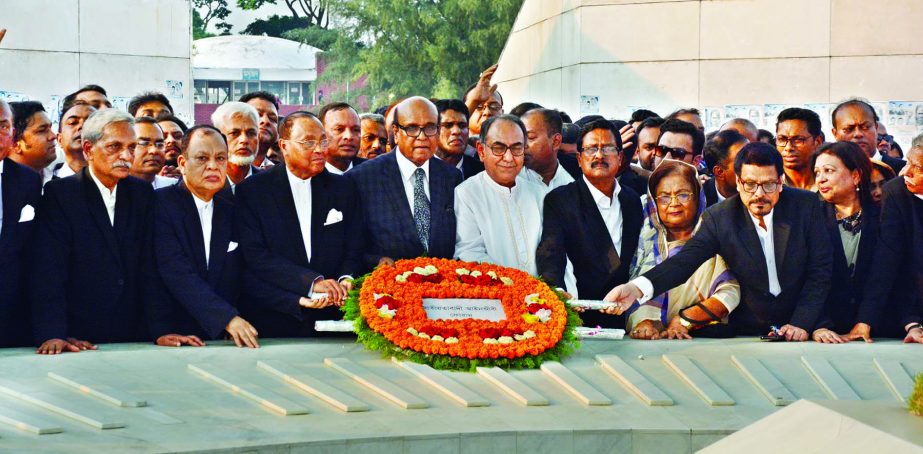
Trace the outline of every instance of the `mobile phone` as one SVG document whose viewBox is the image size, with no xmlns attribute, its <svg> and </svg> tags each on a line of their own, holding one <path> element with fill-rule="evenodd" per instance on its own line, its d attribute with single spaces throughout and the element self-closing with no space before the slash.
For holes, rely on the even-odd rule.
<svg viewBox="0 0 923 454">
<path fill-rule="evenodd" d="M 764 335 L 760 336 L 760 341 L 771 342 L 785 341 L 785 337 L 784 336 L 772 335 Z"/>
</svg>

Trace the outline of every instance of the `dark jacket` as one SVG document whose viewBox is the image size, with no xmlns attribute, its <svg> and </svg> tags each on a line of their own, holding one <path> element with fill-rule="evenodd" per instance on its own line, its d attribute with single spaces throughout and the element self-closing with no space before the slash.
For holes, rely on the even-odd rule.
<svg viewBox="0 0 923 454">
<path fill-rule="evenodd" d="M 361 215 L 364 221 L 362 226 L 366 244 L 364 257 L 366 270 L 370 270 L 383 257 L 389 257 L 395 260 L 423 256 L 451 259 L 454 255 L 456 236 L 456 222 L 454 210 L 454 189 L 462 180 L 461 174 L 455 168 L 436 158 L 429 160 L 430 230 L 428 249 L 424 247 L 417 235 L 411 207 L 406 196 L 396 156 L 401 151 L 395 150 L 356 167 L 346 174 L 355 184 L 360 199 Z"/>
<path fill-rule="evenodd" d="M 566 261 L 568 257 L 573 265 L 579 297 L 583 299 L 601 299 L 614 287 L 628 281 L 629 269 L 638 245 L 643 216 L 639 195 L 628 187 L 622 187 L 618 195 L 622 217 L 622 242 L 620 251 L 616 251 L 607 228 L 582 176 L 572 183 L 552 190 L 545 198 L 544 204 L 542 236 L 536 254 L 536 261 L 539 275 L 552 286 L 563 287 Z M 606 316 L 593 310 L 580 314 L 587 326 L 606 325 L 623 322 L 621 318 Z"/>
<path fill-rule="evenodd" d="M 153 206 L 153 190 L 150 184 L 133 177 L 122 179 L 117 186 L 114 225 L 110 222 L 100 191 L 90 175 L 88 167 L 73 176 L 48 182 L 37 211 L 31 266 L 28 281 L 35 341 L 40 344 L 48 339 L 73 337 L 97 343 L 142 341 L 148 339 L 142 319 L 142 280 L 146 279 L 152 259 L 150 249 Z"/>
<path fill-rule="evenodd" d="M 236 223 L 246 267 L 246 274 L 258 282 L 247 285 L 248 297 L 241 302 L 241 315 L 255 326 L 261 337 L 298 337 L 314 335 L 313 321 L 317 319 L 341 319 L 341 314 L 333 307 L 322 310 L 306 309 L 299 305 L 299 298 L 309 296 L 314 283 L 318 278 L 335 279 L 345 275 L 357 276 L 361 268 L 361 252 L 363 244 L 361 215 L 354 186 L 345 176 L 335 175 L 325 170 L 311 179 L 312 202 L 311 217 L 311 257 L 308 259 L 285 166 L 280 165 L 246 180 L 237 188 L 235 210 Z M 334 209 L 342 214 L 342 221 L 326 223 Z"/>
<path fill-rule="evenodd" d="M 883 332 L 887 335 L 902 335 L 905 324 L 923 321 L 923 225 L 923 201 L 907 189 L 903 178 L 895 178 L 884 185 L 879 235 L 868 279 L 876 285 L 866 285 L 857 319 L 872 326 L 874 332 Z M 899 294 L 897 298 L 889 298 L 893 292 Z"/>
<path fill-rule="evenodd" d="M 2 228 L 0 228 L 0 347 L 26 346 L 32 344 L 32 337 L 29 307 L 22 282 L 25 276 L 24 269 L 28 266 L 26 261 L 34 225 L 34 213 L 38 207 L 42 189 L 41 177 L 33 171 L 7 158 L 3 162 L 3 169 L 0 178 L 2 198 Z"/>
<path fill-rule="evenodd" d="M 243 263 L 236 236 L 233 231 L 234 213 L 233 199 L 216 195 L 213 199 L 209 259 L 206 265 L 205 247 L 199 213 L 193 196 L 181 179 L 175 185 L 155 190 L 154 227 L 154 254 L 157 273 L 151 278 L 157 289 L 151 290 L 146 307 L 146 314 L 153 340 L 168 333 L 193 334 L 210 339 L 221 338 L 229 321 L 238 314 L 237 306 Z"/>
<path fill-rule="evenodd" d="M 750 214 L 737 195 L 706 210 L 700 228 L 679 253 L 644 274 L 653 284 L 655 296 L 665 292 L 686 281 L 705 260 L 719 253 L 741 285 L 741 304 L 729 317 L 729 324 L 740 335 L 757 335 L 766 333 L 771 325 L 781 326 L 788 323 L 811 332 L 821 316 L 830 286 L 832 269 L 832 255 L 829 237 L 822 221 L 821 203 L 813 192 L 784 187 L 774 208 L 773 218 L 775 261 L 781 292 L 777 297 L 770 294 L 766 260 Z"/>
</svg>

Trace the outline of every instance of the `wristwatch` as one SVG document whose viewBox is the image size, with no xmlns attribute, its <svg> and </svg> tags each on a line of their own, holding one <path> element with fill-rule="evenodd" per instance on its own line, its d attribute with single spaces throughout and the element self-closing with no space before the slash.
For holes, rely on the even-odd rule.
<svg viewBox="0 0 923 454">
<path fill-rule="evenodd" d="M 923 329 L 923 324 L 919 323 L 912 323 L 906 327 L 905 331 L 908 333 L 914 329 Z"/>
<path fill-rule="evenodd" d="M 694 325 L 680 315 L 679 320 L 680 325 L 684 327 L 685 329 L 690 330 L 692 327 Z"/>
</svg>

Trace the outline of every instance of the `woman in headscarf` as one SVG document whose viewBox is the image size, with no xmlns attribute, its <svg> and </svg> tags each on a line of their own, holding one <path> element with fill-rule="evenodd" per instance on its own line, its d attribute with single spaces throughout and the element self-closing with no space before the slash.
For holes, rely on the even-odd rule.
<svg viewBox="0 0 923 454">
<path fill-rule="evenodd" d="M 728 314 L 736 308 L 740 300 L 739 285 L 720 256 L 715 256 L 702 264 L 685 283 L 644 303 L 628 315 L 627 325 L 633 339 L 691 339 L 693 334 L 706 337 L 729 337 L 733 335 L 726 325 Z M 679 252 L 696 231 L 706 206 L 705 196 L 694 167 L 683 162 L 665 159 L 649 177 L 647 201 L 644 208 L 645 216 L 638 248 L 630 272 L 632 280 Z"/>
</svg>

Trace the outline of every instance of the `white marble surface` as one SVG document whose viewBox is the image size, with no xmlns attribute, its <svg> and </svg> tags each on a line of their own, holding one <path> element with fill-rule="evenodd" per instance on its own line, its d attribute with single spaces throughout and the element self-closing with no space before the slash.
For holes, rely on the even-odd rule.
<svg viewBox="0 0 923 454">
<path fill-rule="evenodd" d="M 0 396 L 0 414 L 8 407 L 64 430 L 59 434 L 38 435 L 0 422 L 0 452 L 174 452 L 179 451 L 290 452 L 525 452 L 688 452 L 702 448 L 778 410 L 735 365 L 730 356 L 756 358 L 798 399 L 825 399 L 829 398 L 801 362 L 802 355 L 826 359 L 863 401 L 850 403 L 889 410 L 890 426 L 902 425 L 902 405 L 875 366 L 875 360 L 898 362 L 907 374 L 923 371 L 923 349 L 893 341 L 839 345 L 761 343 L 754 339 L 674 341 L 586 341 L 579 351 L 561 364 L 613 402 L 610 406 L 587 406 L 540 370 L 512 371 L 511 376 L 549 399 L 549 406 L 527 407 L 474 373 L 440 372 L 489 401 L 489 406 L 468 408 L 400 367 L 346 338 L 319 340 L 263 340 L 263 349 L 239 349 L 226 342 L 210 342 L 208 347 L 171 349 L 141 344 L 101 345 L 98 351 L 40 357 L 28 349 L 0 350 L 0 381 L 30 395 L 71 403 L 76 410 L 117 418 L 125 428 L 100 430 L 6 395 Z M 369 405 L 369 411 L 346 413 L 257 366 L 258 361 L 281 361 Z M 189 363 L 221 367 L 229 381 L 251 385 L 307 408 L 307 415 L 280 416 L 188 371 Z M 323 365 L 325 358 L 344 357 L 428 402 L 430 408 L 405 410 L 339 372 Z M 617 355 L 675 402 L 669 407 L 648 406 L 596 363 L 595 355 Z M 687 357 L 737 403 L 727 407 L 709 407 L 661 358 L 663 354 Z M 147 408 L 118 408 L 48 378 L 48 371 L 75 378 L 106 376 L 106 385 L 147 402 Z M 923 446 L 923 431 L 906 430 L 897 436 Z M 151 411 L 183 422 L 166 424 Z M 908 421 L 923 425 L 923 419 L 907 416 Z"/>
</svg>

